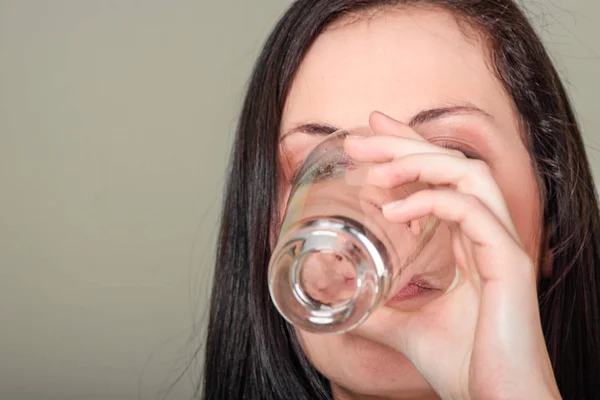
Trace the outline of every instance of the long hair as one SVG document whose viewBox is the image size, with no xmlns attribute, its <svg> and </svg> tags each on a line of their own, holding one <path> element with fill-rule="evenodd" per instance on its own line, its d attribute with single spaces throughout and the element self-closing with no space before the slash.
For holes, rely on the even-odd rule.
<svg viewBox="0 0 600 400">
<path fill-rule="evenodd" d="M 544 335 L 562 396 L 566 399 L 600 399 L 600 228 L 597 198 L 581 135 L 565 89 L 543 45 L 522 12 L 512 0 L 297 0 L 286 12 L 268 39 L 251 75 L 231 155 L 228 180 L 223 203 L 205 355 L 204 375 L 196 393 L 206 400 L 276 399 L 332 399 L 328 381 L 314 369 L 301 349 L 293 329 L 280 316 L 268 298 L 267 271 L 273 225 L 277 219 L 279 185 L 278 138 L 285 101 L 298 67 L 317 36 L 334 21 L 372 9 L 397 6 L 432 6 L 448 11 L 481 34 L 490 60 L 490 67 L 511 97 L 522 121 L 523 134 L 537 177 L 543 204 L 543 224 L 550 250 L 543 251 L 541 258 L 552 257 L 552 274 L 540 281 L 538 290 Z"/>
</svg>

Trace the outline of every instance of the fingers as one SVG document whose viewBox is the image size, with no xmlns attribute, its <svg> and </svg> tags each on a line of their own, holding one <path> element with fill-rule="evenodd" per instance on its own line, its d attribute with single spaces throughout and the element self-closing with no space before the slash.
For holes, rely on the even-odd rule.
<svg viewBox="0 0 600 400">
<path fill-rule="evenodd" d="M 437 153 L 450 154 L 460 158 L 464 158 L 463 154 L 455 150 L 446 149 L 432 144 L 421 139 L 417 139 L 393 136 L 373 136 L 369 137 L 355 136 L 350 136 L 345 140 L 344 147 L 349 156 L 360 162 L 367 162 L 378 163 L 389 162 L 407 155 L 417 153 Z"/>
<path fill-rule="evenodd" d="M 409 348 L 407 342 L 412 335 L 409 328 L 411 320 L 415 314 L 408 312 L 403 312 L 387 307 L 379 307 L 370 315 L 368 319 L 352 331 L 351 333 L 377 343 L 390 347 L 407 355 L 406 352 Z"/>
<path fill-rule="evenodd" d="M 477 251 L 474 253 L 483 258 L 476 261 L 478 273 L 483 281 L 496 281 L 504 279 L 508 275 L 514 276 L 514 268 L 522 270 L 523 260 L 507 260 L 510 254 L 524 254 L 518 242 L 509 234 L 501 221 L 478 197 L 446 189 L 434 189 L 420 191 L 401 201 L 385 205 L 382 210 L 386 218 L 393 222 L 402 223 L 420 218 L 429 215 L 433 215 L 443 220 L 456 223 L 464 235 L 477 247 L 484 251 Z"/>
<path fill-rule="evenodd" d="M 467 159 L 462 153 L 446 149 L 427 142 L 408 126 L 380 113 L 372 113 L 370 121 L 371 128 L 377 135 L 360 139 L 350 137 L 345 141 L 346 150 L 350 156 L 362 162 L 375 164 L 369 173 L 367 182 L 387 190 L 417 181 L 435 187 L 448 187 L 455 190 L 422 191 L 408 197 L 400 208 L 398 204 L 386 207 L 385 216 L 397 222 L 406 222 L 419 219 L 427 215 L 434 215 L 443 220 L 456 222 L 467 237 L 471 238 L 476 246 L 487 247 L 508 245 L 519 248 L 521 244 L 503 196 L 488 166 L 483 161 Z"/>
<path fill-rule="evenodd" d="M 392 188 L 407 183 L 421 181 L 437 185 L 449 185 L 459 188 L 466 188 L 476 183 L 487 183 L 493 181 L 486 163 L 441 153 L 419 153 L 408 155 L 390 162 L 377 165 L 370 168 L 368 178 L 370 183 L 386 188 Z"/>
<path fill-rule="evenodd" d="M 448 154 L 425 153 L 408 155 L 388 163 L 377 165 L 371 168 L 367 179 L 369 183 L 384 188 L 389 189 L 417 181 L 437 186 L 449 186 L 464 194 L 476 196 L 498 217 L 505 227 L 515 239 L 519 240 L 503 196 L 492 175 L 488 166 L 483 161 L 458 158 Z"/>
<path fill-rule="evenodd" d="M 487 164 L 483 161 L 467 159 L 461 152 L 440 147 L 426 141 L 408 126 L 378 112 L 374 112 L 370 119 L 373 131 L 379 134 L 371 137 L 348 137 L 345 143 L 346 152 L 359 162 L 382 164 L 374 166 L 369 174 L 368 182 L 376 186 L 389 189 L 417 181 L 430 185 L 451 187 L 462 193 L 479 197 L 484 204 L 498 217 L 506 229 L 516 241 L 520 241 L 503 196 L 493 177 Z"/>
</svg>

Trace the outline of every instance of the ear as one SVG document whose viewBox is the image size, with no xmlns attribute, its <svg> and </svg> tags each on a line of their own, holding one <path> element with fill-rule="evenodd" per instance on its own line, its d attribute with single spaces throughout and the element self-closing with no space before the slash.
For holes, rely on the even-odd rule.
<svg viewBox="0 0 600 400">
<path fill-rule="evenodd" d="M 543 239 L 540 244 L 540 250 L 541 254 L 540 261 L 540 273 L 543 278 L 547 278 L 551 277 L 553 269 L 554 257 L 553 250 L 551 247 L 551 239 L 553 231 L 554 231 L 552 222 L 544 231 Z"/>
</svg>

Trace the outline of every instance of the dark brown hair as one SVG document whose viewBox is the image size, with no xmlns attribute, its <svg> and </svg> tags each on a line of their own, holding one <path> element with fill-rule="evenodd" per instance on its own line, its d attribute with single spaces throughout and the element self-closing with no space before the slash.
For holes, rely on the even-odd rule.
<svg viewBox="0 0 600 400">
<path fill-rule="evenodd" d="M 600 279 L 599 214 L 595 189 L 581 136 L 567 94 L 543 45 L 522 12 L 512 0 L 297 0 L 285 13 L 267 41 L 250 80 L 232 152 L 228 183 L 224 199 L 214 281 L 203 379 L 197 393 L 206 400 L 229 399 L 332 399 L 329 384 L 312 366 L 302 351 L 293 330 L 279 315 L 270 301 L 267 285 L 267 266 L 270 255 L 270 232 L 278 206 L 278 138 L 284 104 L 296 71 L 314 40 L 329 24 L 342 18 L 378 8 L 398 6 L 433 6 L 450 12 L 481 34 L 490 56 L 490 66 L 513 100 L 522 121 L 524 138 L 537 176 L 543 202 L 543 224 L 550 246 L 543 253 L 552 257 L 552 275 L 540 281 L 539 298 L 544 334 L 562 396 L 566 399 L 600 399 Z"/>
</svg>

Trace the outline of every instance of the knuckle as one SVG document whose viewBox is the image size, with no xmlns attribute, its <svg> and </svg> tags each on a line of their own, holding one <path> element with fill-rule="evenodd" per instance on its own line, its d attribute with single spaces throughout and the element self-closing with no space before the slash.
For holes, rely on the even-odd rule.
<svg viewBox="0 0 600 400">
<path fill-rule="evenodd" d="M 388 175 L 386 181 L 383 185 L 387 188 L 391 188 L 395 187 L 398 183 L 403 181 L 404 178 L 405 180 L 405 174 L 404 174 L 402 169 L 398 168 L 393 168 L 388 171 Z"/>
<path fill-rule="evenodd" d="M 471 194 L 466 194 L 464 198 L 465 209 L 467 212 L 471 210 L 478 210 L 482 208 L 482 203 L 480 199 L 476 196 Z"/>
<path fill-rule="evenodd" d="M 393 166 L 393 174 L 395 178 L 401 178 L 406 177 L 413 178 L 414 175 L 418 175 L 419 167 L 415 160 L 419 159 L 415 157 L 408 156 L 396 160 Z"/>
</svg>

